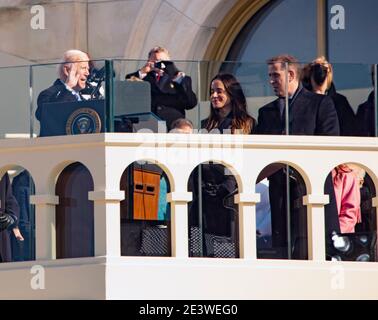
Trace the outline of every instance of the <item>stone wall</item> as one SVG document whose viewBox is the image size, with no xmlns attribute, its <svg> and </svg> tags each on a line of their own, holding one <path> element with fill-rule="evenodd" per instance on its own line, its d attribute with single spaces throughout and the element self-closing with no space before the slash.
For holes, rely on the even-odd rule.
<svg viewBox="0 0 378 320">
<path fill-rule="evenodd" d="M 156 45 L 168 47 L 174 60 L 201 60 L 217 27 L 238 0 L 102 0 L 64 1 L 60 0 L 42 1 L 13 1 L 2 0 L 0 6 L 0 66 L 18 64 L 25 61 L 30 63 L 49 62 L 59 60 L 64 51 L 75 47 L 89 52 L 94 59 L 119 57 L 131 59 L 145 59 L 150 48 Z M 36 14 L 31 13 L 32 5 L 42 5 L 45 15 L 45 29 L 34 30 L 31 26 L 31 20 Z"/>
</svg>

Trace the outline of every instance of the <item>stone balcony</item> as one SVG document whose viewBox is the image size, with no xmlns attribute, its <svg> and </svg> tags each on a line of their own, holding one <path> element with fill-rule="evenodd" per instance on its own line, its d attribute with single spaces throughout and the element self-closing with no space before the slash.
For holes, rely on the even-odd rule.
<svg viewBox="0 0 378 320">
<path fill-rule="evenodd" d="M 36 208 L 35 228 L 36 260 L 0 264 L 0 299 L 255 299 L 377 299 L 378 265 L 374 262 L 325 261 L 324 220 L 324 206 L 329 200 L 324 194 L 324 184 L 327 174 L 337 165 L 348 161 L 363 166 L 377 187 L 378 161 L 378 138 L 287 136 L 274 136 L 152 134 L 105 133 L 101 134 L 23 139 L 0 139 L 0 167 L 3 173 L 14 165 L 27 169 L 34 181 L 36 194 L 30 197 Z M 268 165 L 277 162 L 288 164 L 300 172 L 306 184 L 307 195 L 302 199 L 307 206 L 308 222 L 308 260 L 281 260 L 257 259 L 255 206 L 260 197 L 255 191 L 255 182 L 260 172 Z M 239 259 L 206 258 L 188 258 L 188 238 L 187 205 L 192 196 L 187 190 L 189 176 L 197 165 L 210 160 L 222 163 L 234 174 L 238 183 L 238 193 L 234 199 L 239 205 Z M 126 196 L 120 189 L 120 179 L 126 167 L 136 160 L 147 160 L 160 166 L 168 176 L 171 190 L 166 199 L 171 205 L 171 257 L 143 257 L 121 256 L 120 211 L 120 202 Z M 54 191 L 57 178 L 65 167 L 74 162 L 80 162 L 88 169 L 93 179 L 94 190 L 89 192 L 88 197 L 94 204 L 94 257 L 56 259 L 55 206 L 60 202 Z"/>
</svg>

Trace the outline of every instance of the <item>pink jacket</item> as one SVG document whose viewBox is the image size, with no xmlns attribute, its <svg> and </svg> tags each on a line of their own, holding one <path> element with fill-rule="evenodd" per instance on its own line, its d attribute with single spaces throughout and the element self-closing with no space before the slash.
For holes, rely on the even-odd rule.
<svg viewBox="0 0 378 320">
<path fill-rule="evenodd" d="M 359 179 L 355 172 L 347 166 L 341 165 L 332 170 L 333 181 L 338 211 L 341 233 L 351 233 L 355 232 L 355 224 L 361 222 L 360 197 L 360 192 Z"/>
</svg>

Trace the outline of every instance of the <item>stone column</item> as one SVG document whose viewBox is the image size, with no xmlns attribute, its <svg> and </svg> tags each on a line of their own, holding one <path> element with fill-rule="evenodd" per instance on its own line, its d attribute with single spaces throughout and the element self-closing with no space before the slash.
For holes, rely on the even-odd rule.
<svg viewBox="0 0 378 320">
<path fill-rule="evenodd" d="M 59 204 L 59 197 L 55 195 L 43 194 L 45 195 L 30 195 L 30 203 L 36 205 L 35 224 L 35 230 L 36 260 L 50 260 L 56 258 L 56 237 L 55 214 L 55 206 Z"/>
<path fill-rule="evenodd" d="M 260 194 L 256 193 L 246 194 L 248 193 L 240 193 L 235 196 L 235 203 L 239 204 L 239 234 L 240 254 L 240 258 L 247 259 L 257 259 L 256 248 L 256 203 L 260 202 Z"/>
<path fill-rule="evenodd" d="M 188 229 L 188 202 L 192 201 L 192 192 L 173 192 L 168 194 L 167 195 L 167 200 L 171 205 L 171 236 L 172 256 L 179 258 L 188 258 L 188 236 L 189 238 Z"/>
<path fill-rule="evenodd" d="M 120 225 L 120 203 L 125 197 L 124 191 L 116 190 L 108 190 L 106 191 L 92 191 L 88 193 L 89 200 L 94 201 L 94 206 L 95 250 L 95 256 L 111 256 L 120 257 L 121 253 L 121 243 L 120 236 L 121 238 Z"/>
<path fill-rule="evenodd" d="M 377 220 L 378 216 L 377 210 L 378 204 L 378 197 L 373 197 L 372 200 L 372 207 L 374 207 L 374 213 L 376 221 L 376 229 L 374 230 L 378 230 L 377 228 L 378 226 L 378 218 Z M 377 258 L 378 256 L 378 245 L 376 245 L 375 248 L 376 248 L 376 252 L 375 253 Z"/>
<path fill-rule="evenodd" d="M 308 259 L 318 261 L 325 261 L 326 246 L 325 241 L 325 220 L 324 205 L 329 204 L 329 196 L 322 194 L 311 194 L 303 197 L 303 204 L 307 206 L 307 221 L 308 243 Z"/>
</svg>

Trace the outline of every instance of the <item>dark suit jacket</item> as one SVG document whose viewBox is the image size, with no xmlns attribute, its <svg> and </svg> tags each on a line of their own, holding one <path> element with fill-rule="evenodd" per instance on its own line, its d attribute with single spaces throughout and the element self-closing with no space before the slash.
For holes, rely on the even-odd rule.
<svg viewBox="0 0 378 320">
<path fill-rule="evenodd" d="M 58 79 L 53 83 L 53 85 L 52 86 L 42 91 L 39 95 L 37 101 L 37 105 L 38 105 L 37 109 L 35 113 L 36 117 L 39 121 L 41 120 L 42 106 L 43 103 L 58 102 L 72 102 L 77 101 L 77 99 L 70 91 L 66 89 L 65 85 Z"/>
<path fill-rule="evenodd" d="M 340 136 L 354 136 L 358 135 L 358 130 L 357 125 L 356 116 L 346 97 L 336 92 L 335 86 L 332 84 L 331 88 L 328 90 L 327 95 L 333 100 L 336 110 L 339 122 L 340 128 Z"/>
<path fill-rule="evenodd" d="M 15 215 L 19 220 L 19 206 L 15 198 L 12 193 L 12 190 L 9 177 L 7 173 L 0 179 L 0 192 L 1 208 L 6 212 Z M 12 261 L 11 242 L 10 238 L 12 230 L 5 230 L 0 233 L 0 242 L 1 240 L 0 249 L 0 253 L 2 262 L 8 262 Z"/>
<path fill-rule="evenodd" d="M 149 82 L 151 86 L 151 111 L 157 115 L 158 117 L 167 122 L 168 129 L 171 129 L 171 123 L 178 118 L 185 118 L 185 111 L 194 108 L 197 103 L 197 98 L 192 89 L 192 81 L 189 76 L 185 76 L 180 83 L 174 82 L 168 74 L 164 74 L 160 79 L 158 83 L 154 72 L 149 72 L 143 80 Z M 139 78 L 139 72 L 137 72 L 126 75 L 126 80 L 134 76 Z"/>
<path fill-rule="evenodd" d="M 289 108 L 289 133 L 292 135 L 325 135 L 338 136 L 340 133 L 337 115 L 332 99 L 326 96 L 313 93 L 303 87 Z M 258 134 L 283 134 L 285 130 L 284 119 L 281 119 L 278 103 L 278 98 L 276 100 L 264 106 L 259 109 L 258 123 L 253 133 Z"/>
<path fill-rule="evenodd" d="M 289 108 L 289 133 L 292 135 L 327 135 L 338 136 L 340 132 L 338 119 L 334 104 L 330 97 L 313 93 L 303 87 Z M 286 194 L 286 174 L 282 169 L 269 176 L 269 194 L 271 202 L 272 226 L 272 235 L 273 245 L 279 247 L 283 247 L 287 246 L 287 240 L 286 221 L 287 217 Z M 290 178 L 290 196 L 291 208 L 290 212 L 291 218 L 292 242 L 294 249 L 293 254 L 293 258 L 306 259 L 307 247 L 307 233 L 303 231 L 307 228 L 305 219 L 306 215 L 305 207 L 298 205 L 306 192 L 303 179 L 291 171 Z M 259 112 L 258 123 L 253 133 L 260 134 L 283 134 L 285 131 L 284 119 L 281 119 L 280 113 L 278 99 L 260 108 Z M 325 208 L 326 232 L 328 236 L 334 231 L 340 232 L 337 210 L 333 186 L 330 174 L 325 181 L 325 193 L 330 195 L 330 203 Z M 327 237 L 328 242 L 331 238 Z"/>
<path fill-rule="evenodd" d="M 375 137 L 375 124 L 376 120 L 374 102 L 374 90 L 369 95 L 367 101 L 359 105 L 358 108 L 356 118 L 358 129 L 358 136 L 362 136 Z"/>
</svg>

